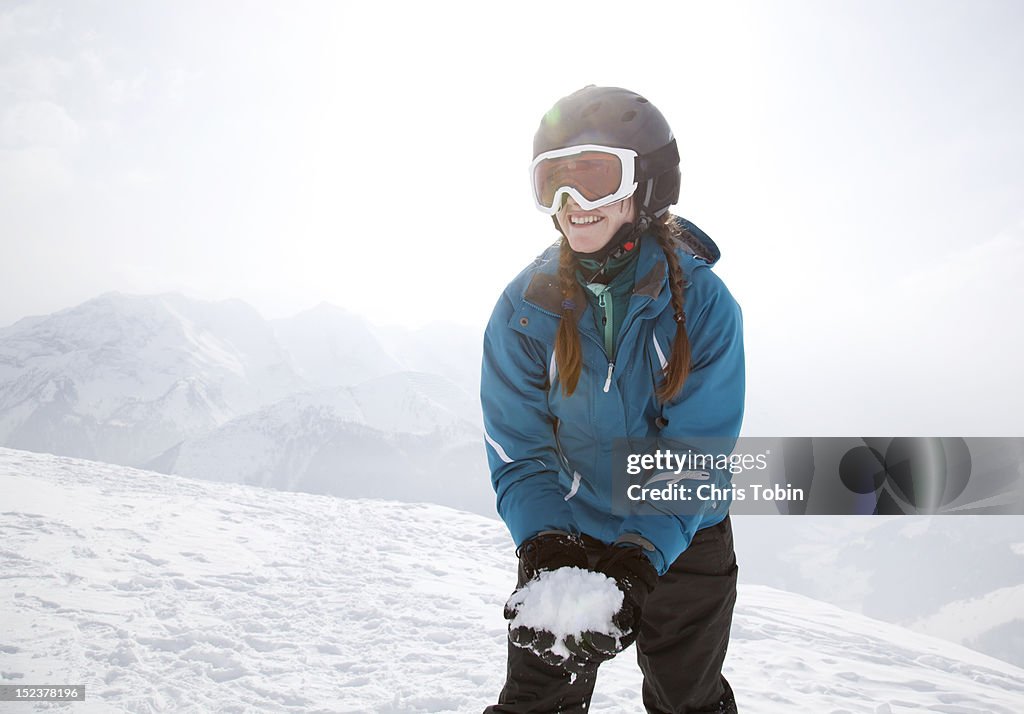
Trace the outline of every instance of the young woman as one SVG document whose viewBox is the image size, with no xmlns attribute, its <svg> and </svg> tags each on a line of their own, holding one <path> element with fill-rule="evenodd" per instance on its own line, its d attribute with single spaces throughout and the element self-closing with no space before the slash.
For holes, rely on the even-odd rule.
<svg viewBox="0 0 1024 714">
<path fill-rule="evenodd" d="M 559 101 L 544 117 L 534 139 L 533 186 L 537 208 L 552 217 L 561 237 L 508 285 L 496 306 L 485 333 L 481 389 L 488 456 L 498 509 L 518 547 L 520 588 L 544 571 L 576 566 L 611 576 L 623 594 L 623 606 L 613 621 L 624 636 L 616 639 L 589 632 L 565 642 L 573 656 L 559 658 L 552 633 L 511 626 L 506 683 L 492 712 L 583 712 L 588 710 L 598 665 L 634 642 L 644 679 L 642 698 L 648 713 L 737 712 L 732 690 L 722 674 L 736 594 L 737 568 L 728 513 L 730 498 L 701 500 L 677 512 L 659 506 L 627 512 L 618 507 L 623 480 L 614 473 L 613 445 L 659 442 L 694 446 L 707 438 L 733 446 L 742 422 L 744 381 L 741 313 L 737 303 L 711 268 L 720 255 L 716 244 L 692 223 L 667 213 L 679 196 L 679 157 L 669 124 L 649 100 L 626 89 L 589 86 Z M 729 486 L 728 472 L 711 469 L 696 476 L 709 485 Z"/>
</svg>

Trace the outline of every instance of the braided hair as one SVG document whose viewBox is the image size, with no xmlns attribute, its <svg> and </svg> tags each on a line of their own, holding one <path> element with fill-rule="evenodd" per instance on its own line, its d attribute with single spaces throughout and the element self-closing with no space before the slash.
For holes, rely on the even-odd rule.
<svg viewBox="0 0 1024 714">
<path fill-rule="evenodd" d="M 651 227 L 666 257 L 669 271 L 669 281 L 676 328 L 672 349 L 665 368 L 665 381 L 657 390 L 657 397 L 663 403 L 668 401 L 680 392 L 690 372 L 691 349 L 685 322 L 684 302 L 685 298 L 685 280 L 675 248 L 682 230 L 670 214 L 666 214 L 668 219 L 656 223 Z"/>
<path fill-rule="evenodd" d="M 572 395 L 578 383 L 582 365 L 582 354 L 575 310 L 577 305 L 582 309 L 584 298 L 581 287 L 575 276 L 576 261 L 567 240 L 563 235 L 560 248 L 558 277 L 560 290 L 562 295 L 562 312 L 555 343 L 556 363 L 561 378 L 562 394 L 567 397 Z"/>
<path fill-rule="evenodd" d="M 666 213 L 649 227 L 665 255 L 668 266 L 671 298 L 676 324 L 676 331 L 671 353 L 664 370 L 665 380 L 655 394 L 661 402 L 667 402 L 681 391 L 690 370 L 691 348 L 685 325 L 684 300 L 685 279 L 677 257 L 675 248 L 682 230 L 671 213 Z M 564 397 L 572 396 L 577 386 L 582 367 L 582 352 L 577 323 L 577 306 L 582 307 L 584 299 L 581 286 L 576 278 L 577 262 L 567 240 L 563 237 L 560 248 L 558 278 L 562 299 L 562 312 L 555 343 L 555 357 Z"/>
</svg>

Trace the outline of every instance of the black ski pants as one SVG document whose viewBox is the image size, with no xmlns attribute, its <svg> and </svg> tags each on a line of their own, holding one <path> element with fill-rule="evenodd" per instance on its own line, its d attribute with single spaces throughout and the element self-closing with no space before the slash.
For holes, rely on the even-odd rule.
<svg viewBox="0 0 1024 714">
<path fill-rule="evenodd" d="M 648 714 L 732 714 L 737 711 L 731 688 L 721 672 L 727 649 L 736 594 L 737 570 L 730 516 L 721 523 L 698 531 L 688 549 L 675 561 L 647 599 L 636 645 L 636 656 L 643 675 L 642 699 Z M 499 703 L 484 710 L 484 714 L 535 714 L 558 712 L 566 714 L 588 712 L 596 680 L 597 665 L 588 668 L 574 679 L 565 669 L 544 663 L 536 654 L 510 644 L 508 650 L 507 679 L 499 697 Z M 585 536 L 591 567 L 605 547 L 600 541 Z M 524 584 L 524 574 L 520 566 L 519 585 Z"/>
</svg>

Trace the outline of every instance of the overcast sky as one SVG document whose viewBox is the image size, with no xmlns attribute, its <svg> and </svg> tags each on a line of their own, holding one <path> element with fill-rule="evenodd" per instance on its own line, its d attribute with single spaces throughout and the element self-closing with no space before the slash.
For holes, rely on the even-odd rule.
<svg viewBox="0 0 1024 714">
<path fill-rule="evenodd" d="M 532 208 L 527 179 L 533 133 L 544 111 L 558 98 L 588 83 L 625 86 L 643 93 L 661 109 L 675 130 L 682 155 L 683 189 L 678 210 L 716 238 L 724 254 L 718 270 L 745 310 L 750 388 L 747 422 L 769 433 L 778 412 L 797 404 L 812 425 L 815 408 L 836 412 L 837 394 L 850 401 L 834 429 L 874 426 L 877 433 L 1019 434 L 1022 279 L 1024 269 L 1024 4 L 1014 2 L 926 2 L 618 3 L 385 3 L 5 2 L 0 7 L 0 325 L 73 305 L 108 290 L 142 293 L 174 290 L 205 299 L 240 297 L 274 318 L 329 301 L 381 322 L 415 326 L 442 319 L 480 327 L 504 285 L 555 236 L 549 219 Z M 908 398 L 918 406 L 910 423 L 899 409 Z"/>
</svg>

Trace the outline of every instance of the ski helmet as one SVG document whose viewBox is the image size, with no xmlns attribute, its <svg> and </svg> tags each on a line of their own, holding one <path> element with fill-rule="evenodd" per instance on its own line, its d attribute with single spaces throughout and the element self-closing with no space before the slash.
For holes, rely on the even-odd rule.
<svg viewBox="0 0 1024 714">
<path fill-rule="evenodd" d="M 638 217 L 649 219 L 660 216 L 678 201 L 680 186 L 679 156 L 671 129 L 660 111 L 644 97 L 627 89 L 589 85 L 557 102 L 544 116 L 534 137 L 533 152 L 534 159 L 543 153 L 574 146 L 590 144 L 629 149 L 637 153 L 635 174 Z"/>
</svg>

